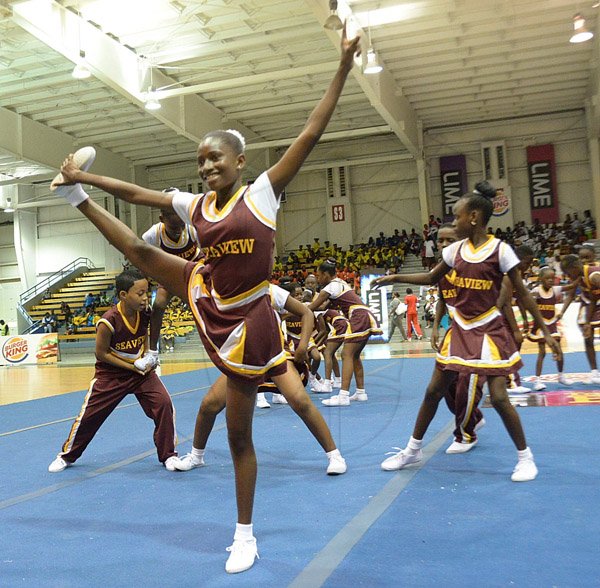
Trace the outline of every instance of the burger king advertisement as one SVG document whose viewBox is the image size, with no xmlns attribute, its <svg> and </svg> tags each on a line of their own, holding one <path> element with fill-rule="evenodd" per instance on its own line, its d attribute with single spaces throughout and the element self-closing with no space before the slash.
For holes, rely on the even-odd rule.
<svg viewBox="0 0 600 588">
<path fill-rule="evenodd" d="M 14 366 L 32 364 L 41 364 L 56 363 L 58 360 L 58 337 L 57 333 L 44 334 L 0 337 L 0 366 Z"/>
</svg>

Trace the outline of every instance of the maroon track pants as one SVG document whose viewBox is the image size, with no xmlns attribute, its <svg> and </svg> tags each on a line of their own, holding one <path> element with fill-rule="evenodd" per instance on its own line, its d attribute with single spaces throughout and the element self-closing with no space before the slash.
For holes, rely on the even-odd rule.
<svg viewBox="0 0 600 588">
<path fill-rule="evenodd" d="M 177 455 L 175 448 L 176 441 L 174 408 L 168 392 L 159 377 L 153 371 L 144 377 L 134 374 L 130 377 L 110 377 L 100 376 L 92 382 L 81 409 L 62 448 L 61 456 L 69 463 L 75 462 L 84 451 L 106 419 L 128 394 L 134 393 L 145 414 L 155 422 L 154 439 L 159 461 L 164 463 L 170 456 Z"/>
<path fill-rule="evenodd" d="M 476 440 L 475 426 L 484 417 L 478 405 L 482 397 L 482 388 L 486 380 L 485 376 L 480 375 L 457 372 L 457 376 L 445 396 L 446 402 L 450 410 L 455 416 L 456 427 L 454 431 L 454 436 L 457 442 L 461 442 L 470 443 Z"/>
</svg>

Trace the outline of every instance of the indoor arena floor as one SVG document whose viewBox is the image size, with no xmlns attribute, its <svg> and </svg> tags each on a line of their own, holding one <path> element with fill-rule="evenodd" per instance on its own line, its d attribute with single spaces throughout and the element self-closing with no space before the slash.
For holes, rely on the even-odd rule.
<svg viewBox="0 0 600 588">
<path fill-rule="evenodd" d="M 320 447 L 287 405 L 255 411 L 254 438 L 260 467 L 253 521 L 261 558 L 248 572 L 230 576 L 223 571 L 236 520 L 233 474 L 222 414 L 207 445 L 206 466 L 186 473 L 166 471 L 158 462 L 152 441 L 152 424 L 131 395 L 109 418 L 78 462 L 60 474 L 48 474 L 47 467 L 61 447 L 85 394 L 78 378 L 92 376 L 91 366 L 4 369 L 0 383 L 0 586 L 60 587 L 111 586 L 144 587 L 294 586 L 298 587 L 403 586 L 483 586 L 579 587 L 600 585 L 600 435 L 600 391 L 581 381 L 567 389 L 549 380 L 547 392 L 514 399 L 541 474 L 531 483 L 512 483 L 509 478 L 517 459 L 515 450 L 494 409 L 483 408 L 486 421 L 477 448 L 464 455 L 445 455 L 454 424 L 443 402 L 426 437 L 424 462 L 397 473 L 379 469 L 386 452 L 407 442 L 434 361 L 421 345 L 414 351 L 372 345 L 368 349 L 365 370 L 369 401 L 346 407 L 323 407 L 314 395 L 348 464 L 348 474 L 331 478 L 325 474 L 326 459 Z M 162 371 L 176 408 L 180 453 L 189 452 L 197 407 L 218 372 L 204 363 L 182 362 Z M 587 373 L 586 359 L 580 351 L 566 354 L 566 373 Z M 535 355 L 525 355 L 523 375 L 532 374 Z M 556 372 L 549 356 L 544 371 Z"/>
</svg>

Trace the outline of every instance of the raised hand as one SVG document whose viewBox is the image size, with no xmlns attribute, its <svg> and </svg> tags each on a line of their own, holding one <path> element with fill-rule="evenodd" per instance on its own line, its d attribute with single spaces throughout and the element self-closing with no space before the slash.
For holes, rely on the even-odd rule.
<svg viewBox="0 0 600 588">
<path fill-rule="evenodd" d="M 349 70 L 352 69 L 354 57 L 361 55 L 360 34 L 352 39 L 348 39 L 347 34 L 347 22 L 346 20 L 342 31 L 341 44 L 341 65 Z"/>
</svg>

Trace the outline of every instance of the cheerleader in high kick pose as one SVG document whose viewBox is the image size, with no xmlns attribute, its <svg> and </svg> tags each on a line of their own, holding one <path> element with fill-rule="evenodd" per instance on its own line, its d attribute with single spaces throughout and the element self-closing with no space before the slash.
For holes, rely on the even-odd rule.
<svg viewBox="0 0 600 588">
<path fill-rule="evenodd" d="M 238 522 L 225 568 L 230 574 L 250 569 L 258 555 L 256 540 L 253 533 L 252 517 L 257 471 L 256 457 L 252 441 L 252 423 L 257 385 L 270 377 L 280 389 L 290 377 L 286 370 L 286 356 L 278 323 L 269 295 L 279 195 L 295 176 L 323 133 L 335 109 L 356 54 L 360 53 L 359 38 L 347 39 L 345 26 L 342 32 L 340 64 L 325 94 L 310 115 L 304 128 L 277 163 L 260 175 L 251 186 L 243 184 L 242 175 L 246 160 L 243 141 L 239 133 L 220 130 L 208 133 L 201 141 L 197 154 L 198 171 L 210 192 L 196 196 L 184 193 L 166 194 L 121 181 L 84 172 L 68 157 L 61 169 L 65 184 L 78 184 L 61 191 L 71 204 L 79 209 L 131 263 L 158 281 L 171 293 L 189 301 L 204 345 L 213 362 L 227 376 L 226 413 L 229 443 L 234 465 L 238 514 Z M 175 210 L 182 220 L 196 229 L 206 259 L 197 263 L 187 262 L 141 241 L 131 230 L 89 199 L 81 187 L 81 183 L 94 186 L 133 204 Z"/>
</svg>

